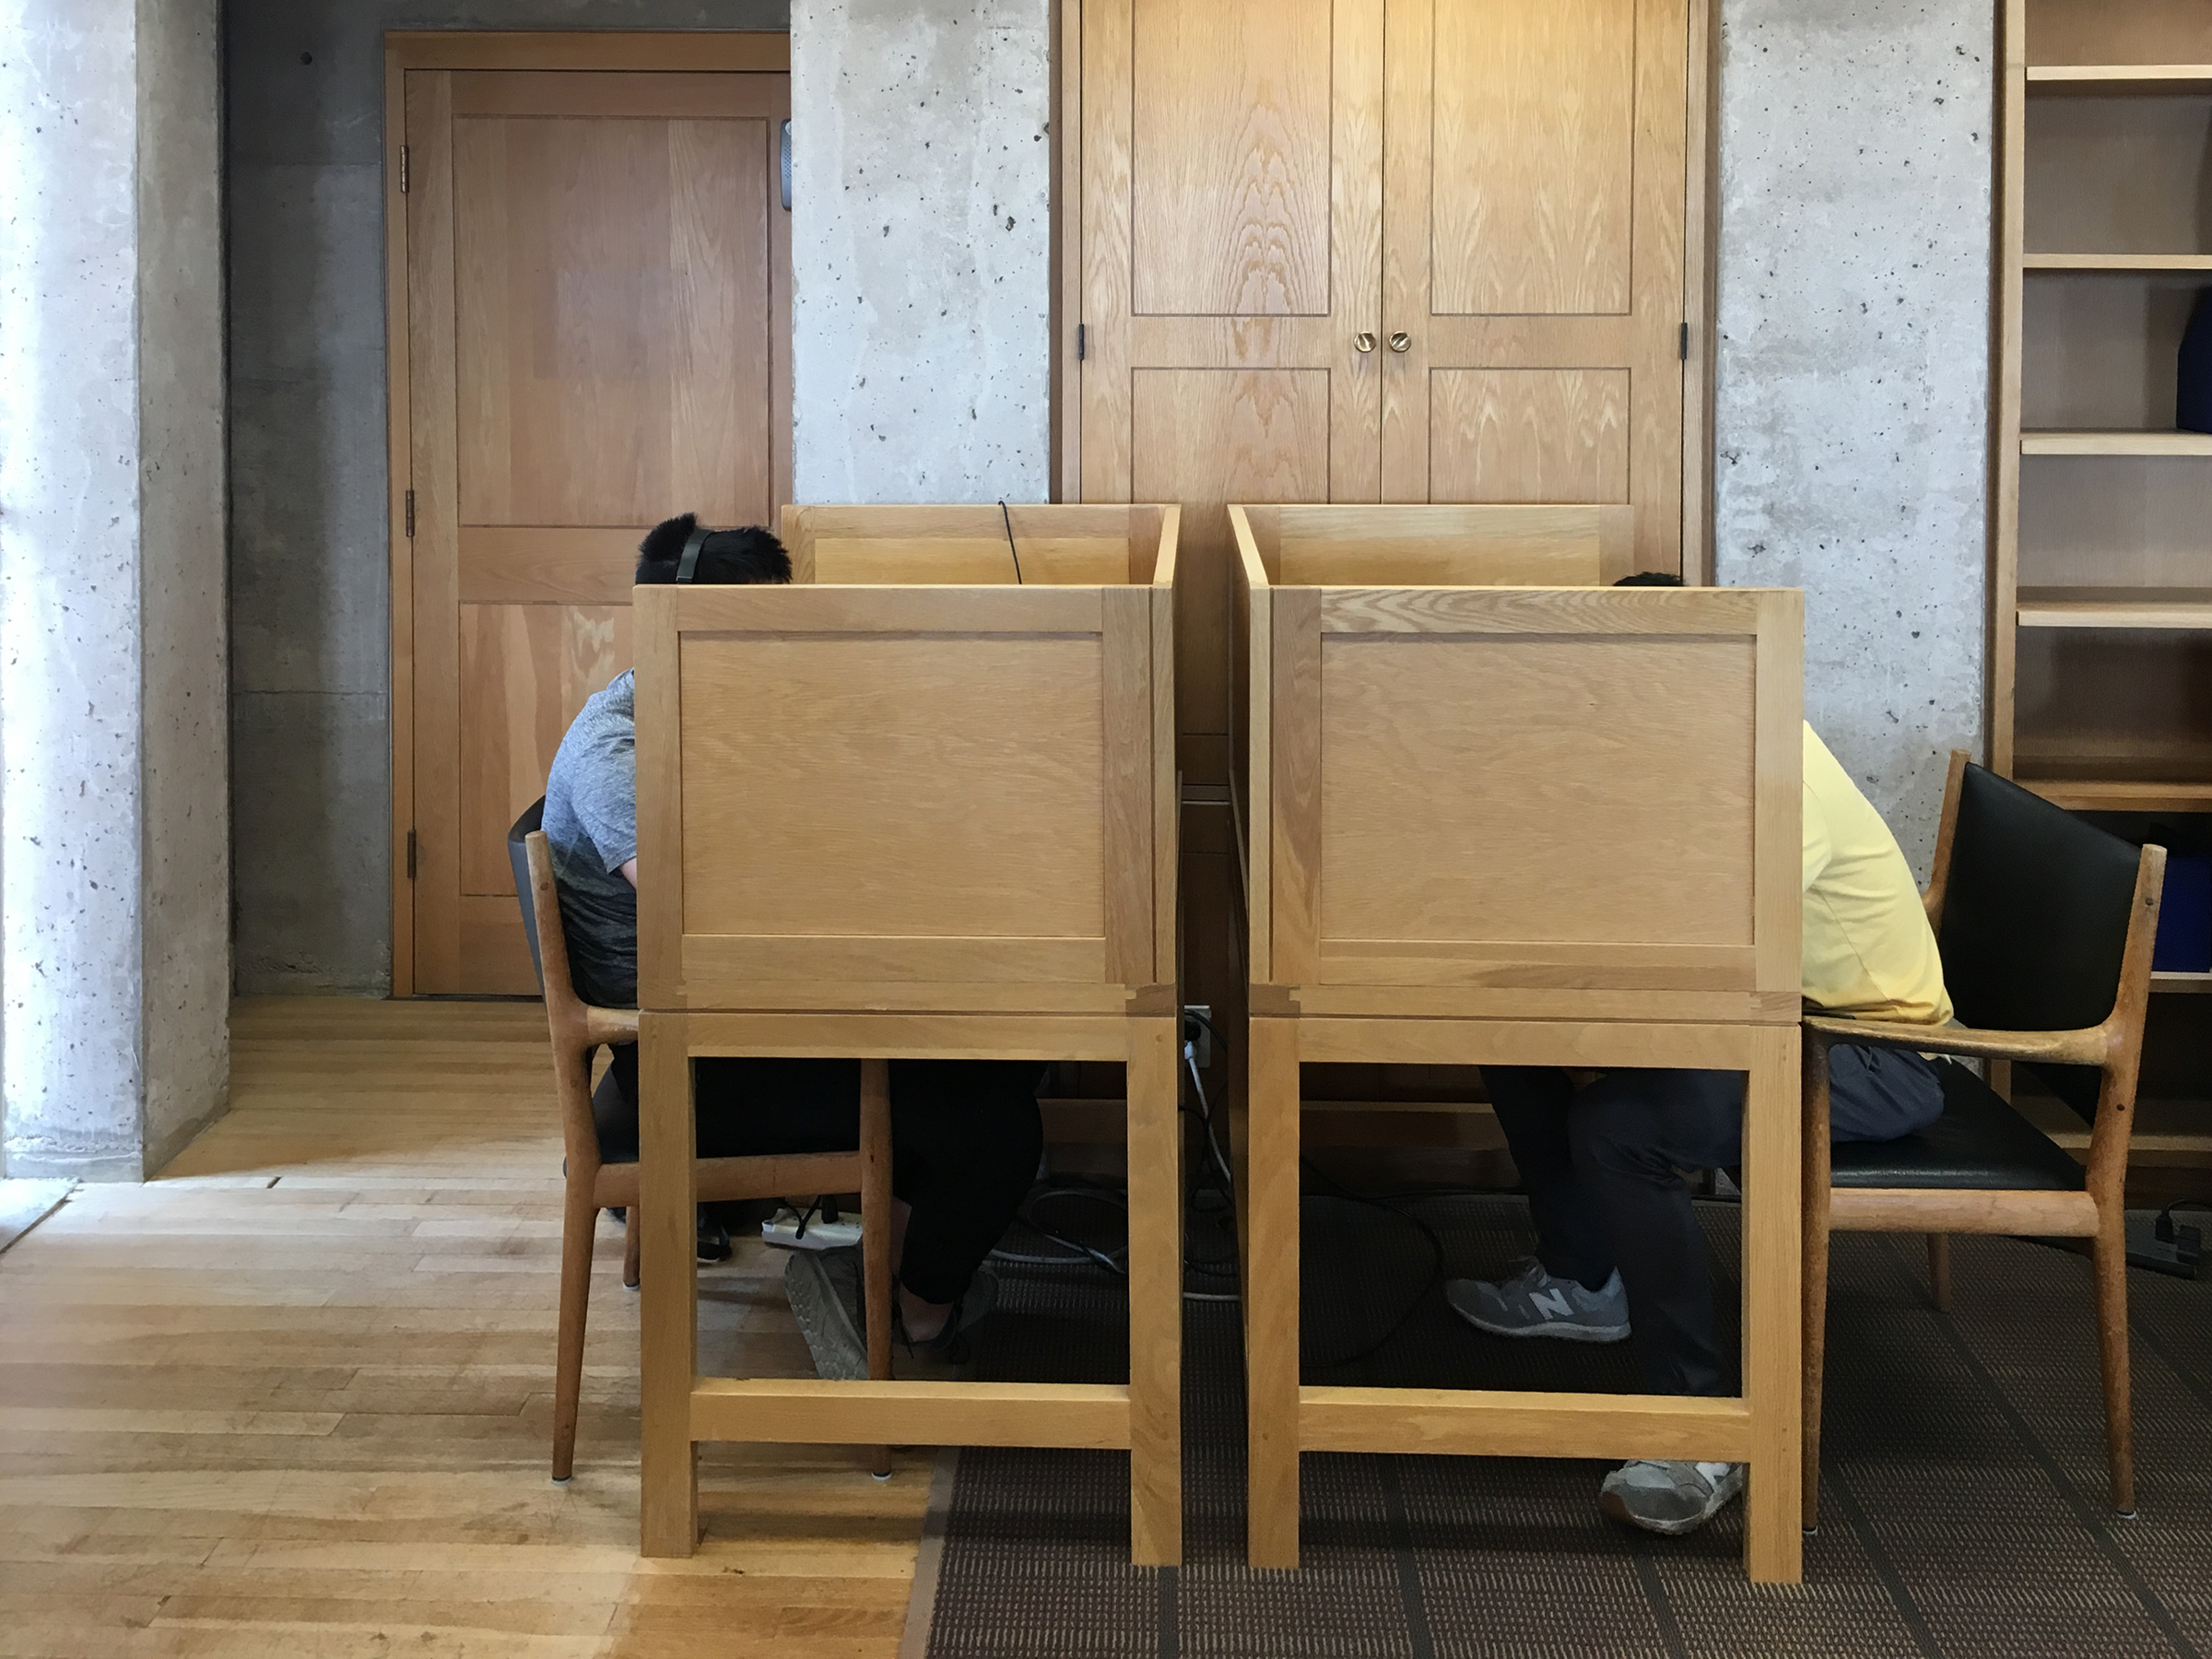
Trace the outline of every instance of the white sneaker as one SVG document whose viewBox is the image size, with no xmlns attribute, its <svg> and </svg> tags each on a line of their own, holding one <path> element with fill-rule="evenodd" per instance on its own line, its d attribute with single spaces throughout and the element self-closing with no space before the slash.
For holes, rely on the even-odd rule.
<svg viewBox="0 0 2212 1659">
<path fill-rule="evenodd" d="M 1458 1315 L 1480 1330 L 1508 1337 L 1542 1336 L 1588 1343 L 1616 1343 L 1626 1339 L 1631 1333 L 1625 1288 L 1618 1271 L 1594 1293 L 1572 1279 L 1552 1277 L 1540 1262 L 1532 1259 L 1516 1277 L 1499 1283 L 1463 1279 L 1449 1280 L 1445 1288 L 1446 1301 Z"/>
<path fill-rule="evenodd" d="M 1734 1463 L 1636 1460 L 1606 1475 L 1601 1486 L 1599 1507 L 1608 1517 L 1670 1537 L 1698 1530 L 1744 1490 L 1745 1465 Z"/>
</svg>

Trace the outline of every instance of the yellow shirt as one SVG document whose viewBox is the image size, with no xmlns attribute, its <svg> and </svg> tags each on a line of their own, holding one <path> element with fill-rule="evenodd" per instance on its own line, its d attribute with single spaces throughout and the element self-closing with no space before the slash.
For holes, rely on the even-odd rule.
<svg viewBox="0 0 2212 1659">
<path fill-rule="evenodd" d="M 1944 1024 L 1953 1018 L 1937 946 L 1907 862 L 1886 824 L 1807 724 L 1803 741 L 1803 906 L 1802 988 L 1806 1004 L 1830 1013 Z"/>
</svg>

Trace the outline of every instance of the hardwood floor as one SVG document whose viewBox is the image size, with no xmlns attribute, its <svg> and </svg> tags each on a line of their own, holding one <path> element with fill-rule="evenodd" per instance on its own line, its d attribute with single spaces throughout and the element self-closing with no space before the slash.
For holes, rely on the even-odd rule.
<svg viewBox="0 0 2212 1659">
<path fill-rule="evenodd" d="M 602 1220 L 574 1481 L 548 1480 L 560 1161 L 542 1014 L 536 1006 L 313 1000 L 241 1003 L 233 1015 L 233 1109 L 147 1185 L 86 1188 L 0 1257 L 0 1656 L 91 1659 L 143 1655 L 438 1655 L 453 1659 L 748 1654 L 785 1638 L 813 1659 L 889 1658 L 900 1643 L 930 1474 L 926 1453 L 905 1453 L 888 1484 L 841 1450 L 708 1448 L 701 1487 L 708 1538 L 690 1561 L 646 1563 L 636 1556 L 637 1301 L 619 1286 L 619 1235 Z M 735 1374 L 804 1374 L 809 1367 L 771 1255 L 757 1241 L 701 1277 L 701 1366 Z"/>
</svg>

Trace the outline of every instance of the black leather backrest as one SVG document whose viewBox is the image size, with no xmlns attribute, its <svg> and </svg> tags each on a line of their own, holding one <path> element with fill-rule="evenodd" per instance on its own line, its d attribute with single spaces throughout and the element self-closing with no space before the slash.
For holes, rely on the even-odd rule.
<svg viewBox="0 0 2212 1659">
<path fill-rule="evenodd" d="M 1939 938 L 1947 982 L 1959 1020 L 1970 1026 L 2013 1030 L 2070 1030 L 2095 1026 L 2110 1015 L 2116 1001 L 2140 855 L 2139 849 L 1977 765 L 1964 770 Z M 2037 1067 L 2039 1074 L 2078 1112 L 2093 1112 L 2100 1075 L 2089 1067 Z"/>
<path fill-rule="evenodd" d="M 508 832 L 507 846 L 526 939 L 543 994 L 544 975 L 524 838 L 543 828 L 545 800 L 542 796 L 518 818 Z"/>
</svg>

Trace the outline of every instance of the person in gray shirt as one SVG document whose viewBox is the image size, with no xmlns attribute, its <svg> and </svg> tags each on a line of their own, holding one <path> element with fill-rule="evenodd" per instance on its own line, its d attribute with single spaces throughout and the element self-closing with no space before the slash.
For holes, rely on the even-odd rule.
<svg viewBox="0 0 2212 1659">
<path fill-rule="evenodd" d="M 909 1347 L 952 1358 L 960 1331 L 990 1309 L 995 1287 L 978 1267 L 1006 1230 L 1033 1181 L 1042 1146 L 1034 1064 L 1016 1062 L 894 1061 L 889 1067 L 893 1142 L 895 1316 Z M 625 671 L 588 700 L 561 742 L 547 780 L 543 823 L 551 852 L 572 974 L 579 995 L 597 1006 L 636 1006 L 638 861 L 633 673 Z M 700 1057 L 693 1065 L 699 1156 L 761 1156 L 850 1149 L 858 1144 L 859 1062 L 807 1059 Z M 764 528 L 703 532 L 690 513 L 661 524 L 641 544 L 638 584 L 787 582 L 792 570 L 782 545 Z M 786 1284 L 823 1375 L 865 1376 L 865 1350 L 852 1315 L 857 1293 L 856 1263 L 798 1251 L 787 1266 Z M 638 1149 L 636 1046 L 614 1046 L 611 1066 L 593 1097 L 603 1159 L 634 1161 Z"/>
</svg>

